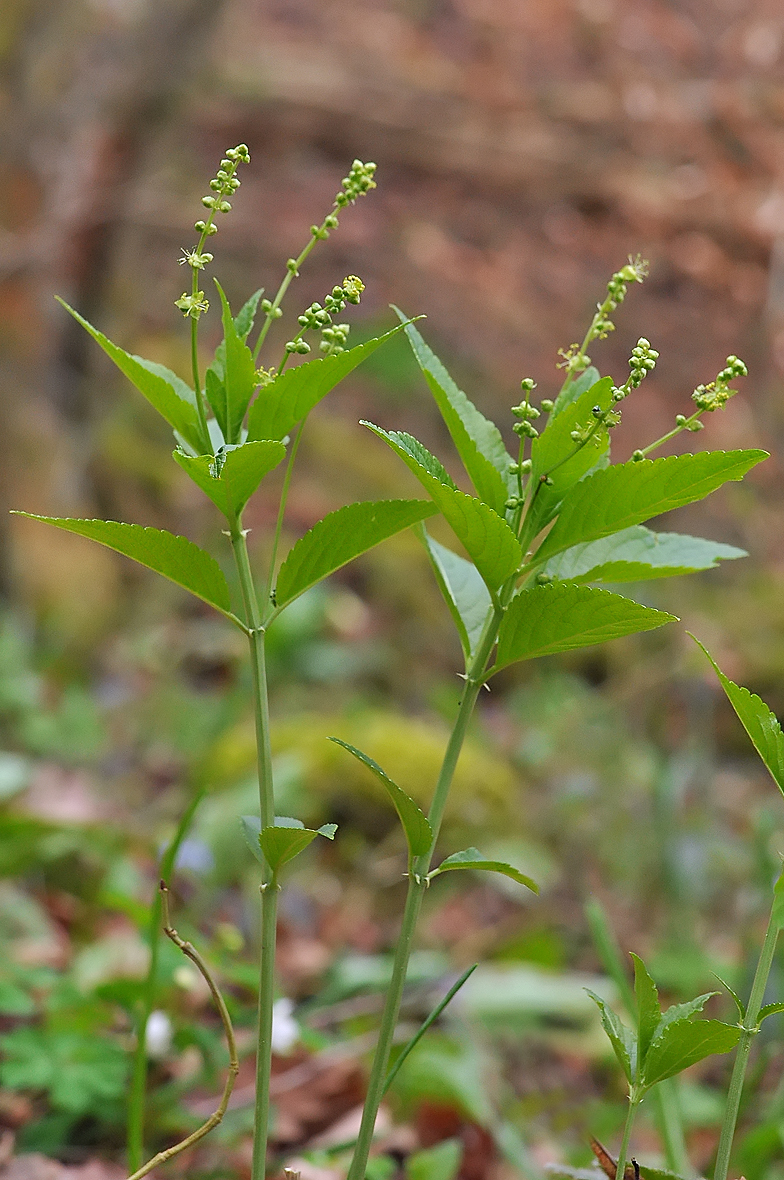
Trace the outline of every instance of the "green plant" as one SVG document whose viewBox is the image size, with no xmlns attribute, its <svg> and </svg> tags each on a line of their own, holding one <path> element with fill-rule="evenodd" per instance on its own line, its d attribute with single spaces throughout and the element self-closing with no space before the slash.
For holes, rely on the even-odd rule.
<svg viewBox="0 0 784 1180">
<path fill-rule="evenodd" d="M 765 1018 L 784 1011 L 784 1002 L 763 1003 L 779 935 L 784 924 L 784 871 L 775 882 L 769 918 L 748 1001 L 745 1005 L 740 997 L 724 983 L 738 1009 L 738 1050 L 731 1078 L 714 1171 L 713 1180 L 726 1180 L 752 1042 Z M 724 691 L 756 750 L 780 790 L 784 793 L 784 734 L 776 716 L 757 695 L 738 685 L 725 676 L 703 645 L 696 641 L 713 666 Z"/>
<path fill-rule="evenodd" d="M 635 1113 L 648 1091 L 710 1055 L 726 1053 L 737 1046 L 713 1172 L 713 1180 L 727 1180 L 730 1161 L 752 1043 L 766 1018 L 784 1012 L 784 1002 L 764 1002 L 778 937 L 784 924 L 784 871 L 776 881 L 766 929 L 747 1004 L 724 980 L 720 980 L 736 1006 L 739 1020 L 733 1025 L 716 1020 L 696 1020 L 692 1019 L 717 992 L 707 993 L 689 1002 L 672 1006 L 662 1015 L 656 987 L 642 960 L 633 954 L 635 979 L 632 997 L 623 970 L 614 964 L 615 954 L 603 915 L 595 905 L 588 913 L 603 958 L 634 1021 L 632 1030 L 624 1025 L 605 1001 L 589 991 L 601 1013 L 602 1023 L 629 1086 L 629 1105 L 617 1166 L 620 1171 L 626 1167 Z M 784 793 L 784 734 L 776 717 L 761 699 L 725 676 L 704 646 L 695 640 L 710 662 L 728 698 L 759 755 L 780 790 Z M 646 1167 L 642 1175 L 652 1180 L 663 1174 Z"/>
<path fill-rule="evenodd" d="M 312 247 L 338 226 L 338 212 L 374 187 L 374 165 L 355 161 L 330 210 L 297 259 L 288 259 L 285 277 L 272 301 L 256 290 L 236 316 L 216 281 L 224 336 L 202 378 L 198 331 L 209 305 L 199 278 L 214 257 L 204 248 L 239 185 L 238 167 L 250 159 L 245 145 L 227 152 L 203 202 L 209 214 L 196 223 L 199 241 L 180 261 L 191 268 L 191 288 L 176 301 L 190 328 L 192 385 L 162 366 L 122 350 L 72 309 L 68 310 L 172 427 L 177 444 L 173 458 L 225 517 L 241 602 L 236 605 L 217 560 L 185 537 L 131 523 L 37 516 L 33 518 L 96 541 L 158 572 L 214 608 L 247 637 L 251 663 L 258 760 L 259 814 L 243 820 L 246 838 L 261 867 L 261 927 L 253 1180 L 262 1180 L 266 1168 L 277 895 L 283 867 L 318 836 L 334 839 L 335 824 L 306 829 L 298 819 L 276 815 L 270 740 L 266 641 L 269 627 L 300 595 L 359 555 L 405 528 L 417 527 L 459 635 L 465 657 L 463 694 L 427 815 L 366 753 L 338 742 L 376 777 L 401 820 L 408 847 L 407 896 L 349 1179 L 364 1180 L 379 1103 L 390 1082 L 389 1059 L 418 918 L 426 889 L 443 873 L 468 870 L 500 873 L 535 892 L 536 884 L 515 867 L 468 847 L 434 862 L 447 798 L 476 701 L 486 680 L 515 663 L 657 628 L 675 617 L 595 585 L 691 573 L 744 554 L 717 542 L 648 530 L 644 521 L 702 498 L 729 480 L 738 480 L 767 454 L 759 449 L 686 454 L 651 460 L 648 455 L 680 432 L 700 430 L 702 414 L 722 407 L 746 367 L 734 356 L 714 381 L 695 390 L 695 413 L 677 416 L 675 429 L 640 449 L 625 463 L 610 465 L 610 432 L 620 419 L 622 404 L 655 365 L 658 354 L 643 337 L 632 350 L 627 379 L 619 386 L 592 367 L 586 349 L 614 328 L 610 316 L 645 273 L 645 264 L 633 259 L 614 275 L 583 342 L 562 353 L 566 377 L 556 398 L 533 405 L 534 380 L 522 380 L 523 399 L 512 410 L 518 454 L 512 458 L 497 427 L 476 410 L 406 316 L 385 335 L 346 349 L 349 327 L 333 318 L 361 298 L 362 281 L 351 275 L 302 313 L 277 365 L 257 366 L 258 356 L 287 291 Z M 428 498 L 348 504 L 312 526 L 278 565 L 278 551 L 295 460 L 307 415 L 338 382 L 396 332 L 405 332 L 476 494 L 461 490 L 441 462 L 411 435 L 366 425 L 406 463 Z M 275 528 L 266 548 L 266 573 L 255 578 L 241 515 L 251 495 L 288 454 Z M 135 1174 L 141 1167 L 145 1030 L 155 993 L 155 956 L 137 1028 L 137 1058 L 129 1124 L 129 1164 Z M 438 512 L 451 527 L 467 558 L 431 538 L 422 523 Z M 310 352 L 307 334 L 319 333 L 323 358 L 288 368 L 290 359 Z M 457 1154 L 443 1148 L 437 1166 L 447 1175 L 457 1167 Z M 645 1036 L 654 1032 L 652 984 L 647 985 Z M 171 864 L 190 817 L 186 816 L 166 858 Z M 265 316 L 254 346 L 248 345 L 258 310 Z M 665 1073 L 640 1075 L 632 1084 L 647 1087 Z M 682 1039 L 697 1025 L 677 1021 Z M 544 413 L 548 420 L 541 432 L 534 424 Z"/>
</svg>

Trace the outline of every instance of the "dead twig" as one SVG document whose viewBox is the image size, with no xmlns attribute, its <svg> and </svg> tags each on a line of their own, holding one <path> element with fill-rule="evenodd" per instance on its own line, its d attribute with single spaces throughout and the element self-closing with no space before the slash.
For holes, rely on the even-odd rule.
<svg viewBox="0 0 784 1180">
<path fill-rule="evenodd" d="M 168 903 L 168 890 L 164 881 L 160 882 L 165 934 L 195 965 L 207 983 L 220 1015 L 225 1032 L 230 1059 L 228 1072 L 221 1101 L 217 1109 L 198 1129 L 176 1144 L 161 1151 L 130 1176 L 127 1180 L 139 1180 L 156 1167 L 195 1144 L 220 1123 L 225 1114 L 239 1069 L 239 1063 L 233 1027 L 224 999 L 205 962 L 191 943 L 182 939 L 170 923 Z"/>
</svg>

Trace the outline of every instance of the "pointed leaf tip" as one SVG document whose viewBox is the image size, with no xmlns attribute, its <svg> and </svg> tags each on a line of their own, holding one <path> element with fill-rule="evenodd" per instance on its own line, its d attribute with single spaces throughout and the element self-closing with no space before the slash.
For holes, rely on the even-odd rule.
<svg viewBox="0 0 784 1180">
<path fill-rule="evenodd" d="M 537 895 L 540 889 L 532 879 L 510 864 L 502 861 L 490 859 L 484 856 L 478 849 L 472 847 L 451 855 L 441 862 L 439 866 L 428 874 L 429 880 L 447 871 L 456 870 L 466 870 L 487 871 L 506 876 L 529 889 Z"/>
<path fill-rule="evenodd" d="M 675 616 L 643 605 L 609 591 L 567 582 L 555 582 L 524 589 L 513 598 L 501 624 L 496 663 L 492 669 L 493 673 L 515 662 L 589 646 L 624 636 L 653 629 L 676 620 Z"/>
<path fill-rule="evenodd" d="M 201 435 L 195 393 L 183 380 L 164 366 L 128 352 L 116 345 L 58 296 L 59 303 L 89 334 L 137 389 L 169 424 L 197 453 L 201 452 L 206 441 Z"/>
<path fill-rule="evenodd" d="M 314 525 L 290 550 L 279 571 L 276 589 L 277 607 L 283 607 L 321 580 L 385 540 L 436 513 L 435 505 L 426 500 L 390 500 L 353 503 L 332 512 Z"/>
<path fill-rule="evenodd" d="M 248 418 L 248 436 L 250 440 L 265 439 L 282 439 L 345 377 L 382 344 L 404 328 L 402 323 L 383 335 L 335 355 L 315 359 L 286 370 L 261 389 L 250 407 Z"/>
<path fill-rule="evenodd" d="M 387 431 L 369 422 L 363 422 L 370 430 L 385 441 L 405 463 L 429 493 L 433 501 L 468 553 L 491 592 L 497 590 L 519 567 L 522 561 L 522 551 L 517 537 L 506 521 L 484 502 L 459 490 L 438 459 L 413 437 L 402 432 Z"/>
<path fill-rule="evenodd" d="M 262 829 L 258 837 L 259 845 L 267 862 L 274 873 L 308 847 L 316 837 L 320 835 L 332 840 L 337 829 L 336 824 L 327 824 L 317 829 L 305 828 L 300 821 L 289 817 L 276 816 L 274 825 Z"/>
<path fill-rule="evenodd" d="M 13 514 L 46 523 L 97 542 L 164 576 L 215 608 L 238 626 L 244 626 L 231 611 L 229 589 L 224 574 L 213 557 L 186 538 L 160 529 L 122 522 L 68 518 L 58 518 L 23 512 Z"/>
<path fill-rule="evenodd" d="M 726 695 L 760 757 L 779 788 L 784 794 L 784 733 L 777 717 L 761 698 L 746 688 L 738 685 L 726 676 L 703 644 L 689 631 L 690 636 L 700 648 L 713 667 Z"/>
<path fill-rule="evenodd" d="M 428 819 L 410 796 L 392 780 L 375 760 L 357 748 L 336 737 L 329 737 L 330 741 L 346 750 L 367 767 L 381 783 L 391 800 L 397 812 L 406 837 L 411 858 L 424 855 L 429 851 L 432 841 L 433 833 Z"/>
<path fill-rule="evenodd" d="M 686 454 L 614 465 L 586 476 L 572 487 L 565 496 L 556 522 L 537 551 L 536 560 L 542 562 L 578 544 L 596 540 L 644 522 L 667 511 L 702 499 L 728 481 L 738 481 L 756 464 L 769 456 L 763 450 L 735 450 Z"/>
</svg>

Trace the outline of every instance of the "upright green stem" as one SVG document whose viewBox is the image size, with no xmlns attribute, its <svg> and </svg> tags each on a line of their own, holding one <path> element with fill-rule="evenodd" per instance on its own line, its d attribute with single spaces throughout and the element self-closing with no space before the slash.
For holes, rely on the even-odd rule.
<svg viewBox="0 0 784 1180">
<path fill-rule="evenodd" d="M 780 927 L 776 907 L 781 903 L 775 898 L 754 978 L 732 1073 L 721 1131 L 713 1180 L 727 1180 L 731 1152 L 752 1041 L 758 1030 L 758 1019 L 771 968 Z"/>
<path fill-rule="evenodd" d="M 304 417 L 299 425 L 290 451 L 282 489 L 269 563 L 264 610 L 268 611 L 270 606 L 277 554 L 284 518 L 293 469 L 306 419 Z"/>
<path fill-rule="evenodd" d="M 632 1087 L 629 1097 L 629 1106 L 623 1132 L 623 1136 L 618 1158 L 616 1174 L 617 1180 L 623 1180 L 626 1165 L 628 1160 L 631 1135 L 636 1114 L 641 1099 L 637 1093 L 636 1087 Z"/>
<path fill-rule="evenodd" d="M 360 1128 L 347 1180 L 363 1180 L 379 1107 L 383 1096 L 391 1048 L 403 993 L 414 934 L 427 884 L 426 879 L 412 873 L 409 878 L 405 907 L 394 959 L 392 975 L 387 992 L 378 1035 L 378 1039 L 370 1074 Z"/>
<path fill-rule="evenodd" d="M 441 825 L 451 783 L 477 697 L 482 685 L 488 660 L 496 641 L 503 613 L 501 606 L 495 606 L 489 614 L 480 643 L 467 673 L 466 684 L 455 723 L 447 747 L 428 816 L 433 832 L 433 841 L 427 854 L 418 858 L 409 877 L 407 896 L 401 928 L 394 956 L 392 977 L 386 996 L 358 1137 L 347 1180 L 364 1180 L 365 1172 L 380 1102 L 383 1096 L 390 1054 L 407 972 L 414 934 L 427 882 L 427 877 Z"/>
<path fill-rule="evenodd" d="M 261 938 L 256 1067 L 256 1089 L 252 1180 L 265 1180 L 270 1103 L 270 1076 L 272 1045 L 272 1018 L 275 979 L 274 972 L 278 882 L 269 867 L 265 865 L 261 890 Z M 246 533 L 238 516 L 231 524 L 230 534 L 244 603 L 251 657 L 258 764 L 260 820 L 262 829 L 274 825 L 274 802 L 265 653 L 265 635 L 247 549 Z"/>
<path fill-rule="evenodd" d="M 150 910 L 147 940 L 150 952 L 149 964 L 135 1030 L 136 1036 L 128 1104 L 127 1131 L 127 1159 L 129 1172 L 134 1173 L 141 1167 L 144 1156 L 144 1132 L 147 1067 L 146 1036 L 147 1025 L 155 1004 L 157 991 L 162 909 L 161 891 L 157 887 Z M 159 878 L 169 880 L 181 845 L 205 792 L 203 787 L 193 793 L 190 803 L 181 818 L 174 836 L 161 857 L 158 873 Z"/>
<path fill-rule="evenodd" d="M 213 448 L 211 443 L 204 404 L 204 399 L 201 388 L 198 355 L 198 321 L 192 317 L 190 330 L 191 342 L 191 361 L 200 433 L 202 437 L 202 444 L 205 448 L 205 453 L 212 453 Z M 194 270 L 193 275 L 193 295 L 197 294 L 197 276 Z"/>
</svg>

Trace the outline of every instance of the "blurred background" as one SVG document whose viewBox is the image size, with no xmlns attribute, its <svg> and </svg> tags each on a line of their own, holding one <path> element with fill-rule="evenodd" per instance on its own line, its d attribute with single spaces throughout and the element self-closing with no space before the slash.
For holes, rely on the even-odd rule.
<svg viewBox="0 0 784 1180">
<path fill-rule="evenodd" d="M 698 440 L 706 448 L 764 446 L 774 455 L 748 479 L 669 519 L 666 527 L 741 545 L 750 557 L 701 576 L 629 588 L 638 599 L 672 611 L 709 646 L 727 673 L 784 710 L 784 495 L 784 15 L 774 0 L 14 0 L 0 9 L 0 807 L 0 982 L 2 1151 L 45 1152 L 71 1167 L 119 1168 L 132 1017 L 145 967 L 144 923 L 160 851 L 195 792 L 207 788 L 181 852 L 175 888 L 178 922 L 221 967 L 248 1054 L 253 1018 L 255 875 L 235 818 L 253 808 L 252 743 L 244 644 L 186 596 L 85 541 L 7 516 L 7 510 L 108 517 L 168 528 L 221 552 L 220 522 L 170 459 L 171 435 L 53 298 L 58 293 L 120 345 L 188 374 L 188 339 L 174 303 L 185 285 L 177 262 L 224 149 L 244 140 L 253 159 L 214 245 L 215 269 L 235 308 L 259 285 L 271 294 L 330 206 L 353 157 L 376 160 L 378 189 L 342 215 L 340 229 L 315 251 L 287 297 L 290 318 L 353 272 L 367 285 L 351 323 L 353 343 L 393 326 L 389 303 L 428 318 L 419 327 L 470 397 L 508 433 L 521 377 L 534 376 L 544 397 L 559 389 L 558 350 L 581 338 L 611 273 L 639 251 L 652 273 L 616 314 L 617 332 L 590 350 L 599 370 L 622 379 L 635 339 L 645 334 L 662 355 L 613 436 L 616 459 L 660 436 L 732 352 L 747 360 L 751 376 Z M 623 1112 L 622 1091 L 581 986 L 610 990 L 583 909 L 589 896 L 603 904 L 622 946 L 644 955 L 669 999 L 712 989 L 714 970 L 744 989 L 784 836 L 784 808 L 682 628 L 675 628 L 507 671 L 483 700 L 458 773 L 443 851 L 474 843 L 511 859 L 544 885 L 536 903 L 491 883 L 446 884 L 429 897 L 405 1020 L 417 1021 L 468 963 L 484 959 L 461 1004 L 401 1073 L 377 1178 L 436 1176 L 427 1150 L 442 1144 L 443 1180 L 534 1178 L 547 1161 L 584 1165 L 588 1132 L 613 1139 Z M 323 739 L 333 733 L 365 749 L 425 803 L 459 694 L 459 646 L 414 536 L 386 543 L 290 609 L 272 639 L 276 771 L 282 811 L 342 825 L 336 847 L 303 856 L 283 900 L 280 995 L 296 1021 L 280 1044 L 275 1142 L 310 1180 L 340 1176 L 340 1143 L 350 1136 L 400 904 L 401 841 L 372 783 Z M 334 392 L 308 423 L 286 523 L 292 541 L 324 513 L 354 499 L 412 493 L 408 473 L 357 425 L 361 417 L 413 432 L 453 466 L 446 432 L 399 337 Z M 160 1002 L 169 1022 L 151 1062 L 153 1146 L 168 1142 L 210 1108 L 223 1061 L 219 1028 L 197 983 L 166 950 Z M 784 1177 L 784 1045 L 779 1017 L 765 1025 L 737 1161 L 748 1180 Z M 695 1167 L 709 1167 L 728 1067 L 722 1058 L 687 1079 L 679 1097 Z M 252 1068 L 246 1056 L 231 1116 L 186 1166 L 198 1175 L 246 1174 Z M 259 562 L 278 497 L 273 478 L 247 511 Z M 639 1131 L 652 1161 L 662 1146 L 652 1119 Z M 290 332 L 287 319 L 271 339 L 271 363 Z M 220 325 L 212 313 L 202 338 L 215 345 Z"/>
</svg>

